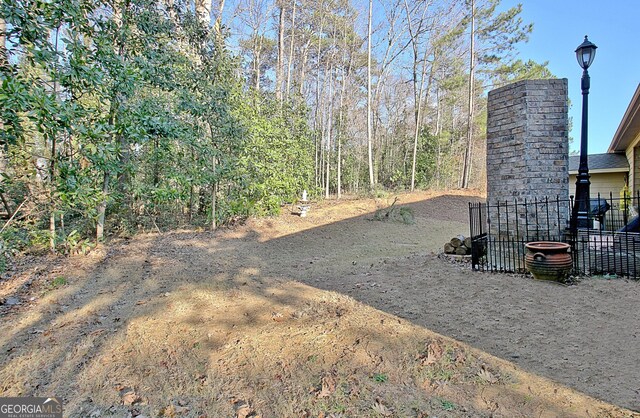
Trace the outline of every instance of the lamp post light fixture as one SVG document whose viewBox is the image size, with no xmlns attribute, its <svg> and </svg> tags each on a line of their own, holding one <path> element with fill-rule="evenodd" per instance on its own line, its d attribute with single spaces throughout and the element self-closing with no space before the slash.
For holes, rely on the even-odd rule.
<svg viewBox="0 0 640 418">
<path fill-rule="evenodd" d="M 589 228 L 590 196 L 590 187 L 588 163 L 588 97 L 590 85 L 590 78 L 587 70 L 594 60 L 597 46 L 589 41 L 586 35 L 584 41 L 576 50 L 576 56 L 579 64 L 583 69 L 583 73 L 581 81 L 582 97 L 582 117 L 580 151 L 580 163 L 577 176 L 576 183 L 575 199 L 572 214 L 570 227 L 572 232 L 576 232 L 578 228 Z"/>
</svg>

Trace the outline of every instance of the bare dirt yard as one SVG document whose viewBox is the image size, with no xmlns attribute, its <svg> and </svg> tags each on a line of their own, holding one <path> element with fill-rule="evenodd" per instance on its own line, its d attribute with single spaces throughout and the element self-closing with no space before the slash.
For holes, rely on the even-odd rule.
<svg viewBox="0 0 640 418">
<path fill-rule="evenodd" d="M 468 201 L 479 201 L 479 196 L 418 193 L 399 196 L 398 204 L 413 209 L 415 224 L 371 220 L 376 209 L 388 206 L 394 199 L 329 201 L 313 205 L 306 219 L 287 212 L 279 217 L 250 220 L 244 225 L 211 233 L 188 231 L 144 235 L 112 242 L 82 258 L 24 257 L 0 282 L 0 396 L 58 396 L 64 399 L 65 416 L 80 417 L 417 417 L 640 417 L 640 380 L 640 282 L 588 278 L 571 287 L 536 281 L 526 276 L 472 272 L 468 264 L 452 263 L 438 256 L 443 244 L 457 234 L 468 234 Z"/>
</svg>

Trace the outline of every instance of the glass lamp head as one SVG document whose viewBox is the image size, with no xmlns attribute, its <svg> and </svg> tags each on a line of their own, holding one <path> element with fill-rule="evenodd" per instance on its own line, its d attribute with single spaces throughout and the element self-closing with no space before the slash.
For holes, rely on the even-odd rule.
<svg viewBox="0 0 640 418">
<path fill-rule="evenodd" d="M 585 70 L 590 67 L 595 57 L 596 50 L 597 46 L 588 40 L 587 36 L 585 36 L 584 42 L 575 49 L 577 59 L 580 66 Z"/>
</svg>

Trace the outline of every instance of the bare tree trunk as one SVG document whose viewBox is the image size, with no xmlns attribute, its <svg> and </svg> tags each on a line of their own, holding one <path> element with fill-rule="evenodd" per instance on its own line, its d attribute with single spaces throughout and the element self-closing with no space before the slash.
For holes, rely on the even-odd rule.
<svg viewBox="0 0 640 418">
<path fill-rule="evenodd" d="M 108 191 L 110 178 L 109 174 L 106 170 L 103 174 L 103 183 L 102 188 L 103 198 L 98 206 L 98 213 L 96 229 L 96 240 L 99 242 L 104 239 L 104 229 L 106 209 L 107 198 L 106 198 Z"/>
<path fill-rule="evenodd" d="M 318 187 L 319 181 L 319 157 L 320 150 L 319 146 L 320 142 L 318 139 L 317 131 L 316 131 L 314 136 L 315 140 L 314 149 L 314 168 L 315 186 Z"/>
<path fill-rule="evenodd" d="M 217 227 L 217 222 L 216 218 L 217 214 L 216 210 L 217 200 L 217 194 L 219 182 L 218 181 L 216 172 L 217 168 L 217 156 L 213 155 L 211 163 L 212 167 L 211 168 L 213 174 L 214 172 L 214 180 L 211 186 L 211 230 L 215 231 Z M 214 140 L 215 137 L 213 125 L 209 122 L 208 123 L 209 133 L 212 146 L 215 150 L 216 148 Z"/>
<path fill-rule="evenodd" d="M 422 117 L 422 110 L 424 87 L 424 79 L 426 75 L 427 55 L 428 50 L 425 50 L 425 55 L 423 59 L 419 86 L 415 95 L 417 101 L 415 104 L 416 108 L 414 113 L 415 117 L 414 144 L 413 142 L 412 170 L 411 175 L 411 191 L 414 191 L 415 187 L 416 162 L 417 158 L 417 149 Z M 427 90 L 430 86 L 430 81 L 427 86 Z"/>
<path fill-rule="evenodd" d="M 324 130 L 323 113 L 322 115 L 323 108 L 320 104 L 320 97 L 321 91 L 319 82 L 321 72 L 319 68 L 316 83 L 316 107 L 315 111 L 316 115 L 314 119 L 315 143 L 316 154 L 315 155 L 315 187 L 322 186 L 323 172 L 323 156 L 324 150 L 322 146 L 324 137 Z M 324 82 L 322 85 L 322 90 L 324 90 Z"/>
<path fill-rule="evenodd" d="M 100 241 L 104 239 L 104 228 L 106 216 L 107 197 L 110 181 L 110 174 L 106 168 L 103 174 L 102 199 L 98 206 L 97 222 L 96 229 L 96 240 Z M 124 168 L 128 160 L 128 142 L 124 135 L 117 136 L 113 134 L 111 140 L 114 144 L 118 142 L 122 151 L 119 157 L 119 165 Z M 125 0 L 121 9 L 117 7 L 114 11 L 116 16 L 115 19 L 120 26 L 120 30 L 127 25 L 130 1 Z M 117 116 L 118 108 L 123 105 L 125 99 L 114 94 L 111 101 L 109 120 L 109 125 L 115 126 Z M 119 36 L 115 43 L 118 49 L 118 57 L 121 61 L 125 60 L 126 47 L 124 38 Z M 122 174 L 118 180 L 118 187 L 123 191 L 126 179 L 126 175 Z M 125 193 L 125 199 L 127 198 Z"/>
<path fill-rule="evenodd" d="M 189 197 L 188 216 L 188 220 L 190 224 L 191 224 L 193 220 L 193 216 L 194 198 L 195 188 L 193 182 L 190 184 L 189 191 Z"/>
<path fill-rule="evenodd" d="M 416 163 L 417 157 L 417 148 L 420 130 L 421 118 L 422 99 L 427 62 L 428 48 L 425 47 L 424 56 L 422 62 L 422 67 L 420 73 L 420 79 L 418 82 L 419 48 L 419 37 L 422 33 L 422 28 L 428 5 L 425 5 L 419 21 L 418 29 L 414 29 L 412 21 L 411 10 L 410 12 L 408 1 L 404 0 L 405 9 L 407 18 L 409 34 L 413 52 L 412 79 L 414 98 L 414 137 L 412 155 L 411 179 L 410 190 L 414 192 L 415 186 Z"/>
<path fill-rule="evenodd" d="M 262 38 L 260 35 L 257 40 L 254 40 L 254 78 L 255 76 L 254 85 L 256 91 L 260 91 L 260 77 L 261 79 L 260 68 L 261 51 L 262 45 Z"/>
<path fill-rule="evenodd" d="M 212 5 L 211 0 L 195 0 L 195 8 L 196 16 L 201 23 L 207 28 L 209 28 L 211 20 L 211 9 Z"/>
<path fill-rule="evenodd" d="M 214 181 L 212 185 L 211 206 L 212 204 L 211 218 L 212 216 L 211 223 L 211 231 L 215 231 L 217 227 L 217 223 L 216 219 L 217 213 L 216 214 L 217 196 L 218 182 Z M 216 157 L 214 156 L 212 159 L 212 171 L 215 173 L 217 165 Z"/>
<path fill-rule="evenodd" d="M 318 124 L 324 126 L 322 122 L 318 120 L 320 116 L 320 99 L 321 95 L 320 84 L 320 79 L 322 74 L 321 59 L 321 42 L 324 23 L 324 17 L 322 16 L 318 34 L 318 38 L 317 51 L 318 68 L 316 80 L 316 105 L 314 123 L 314 129 L 317 133 L 318 128 Z M 321 170 L 318 165 L 317 152 L 316 153 L 316 162 L 315 166 L 316 176 L 316 188 L 319 184 L 319 174 L 321 174 Z M 322 145 L 321 147 L 322 136 L 320 137 L 320 141 L 318 141 L 318 137 L 316 133 L 316 150 L 320 150 L 321 153 Z"/>
<path fill-rule="evenodd" d="M 342 177 L 341 179 L 342 171 L 342 166 L 341 162 L 342 156 L 342 141 L 341 137 L 342 125 L 342 110 L 340 110 L 340 126 L 339 133 L 336 139 L 337 141 L 337 200 L 341 199 L 342 195 Z M 340 101 L 342 102 L 342 97 Z M 342 108 L 342 103 L 341 105 Z"/>
<path fill-rule="evenodd" d="M 284 65 L 284 30 L 285 14 L 285 10 L 282 3 L 279 8 L 278 40 L 278 51 L 276 69 L 276 79 L 275 94 L 278 101 L 282 102 L 283 97 Z"/>
<path fill-rule="evenodd" d="M 325 130 L 326 126 L 324 122 L 324 108 L 323 111 L 323 118 L 319 138 L 319 178 L 318 180 L 320 189 L 324 189 L 324 181 L 325 165 L 324 167 L 325 161 Z"/>
<path fill-rule="evenodd" d="M 219 8 L 214 25 L 214 30 L 216 34 L 216 38 L 221 41 L 222 35 L 221 31 L 222 21 L 222 16 L 224 9 L 225 4 L 225 0 L 220 0 Z"/>
<path fill-rule="evenodd" d="M 8 69 L 8 55 L 6 47 L 6 22 L 0 15 L 0 71 Z M 0 146 L 0 185 L 2 185 L 7 166 L 7 159 L 4 146 Z M 0 193 L 1 198 L 6 211 L 9 218 L 13 215 L 11 206 L 8 201 L 4 193 Z M 4 124 L 2 119 L 0 117 L 0 131 L 4 130 Z"/>
<path fill-rule="evenodd" d="M 164 0 L 164 5 L 166 9 L 166 11 L 171 21 L 177 24 L 178 22 L 178 16 L 174 0 Z"/>
<path fill-rule="evenodd" d="M 339 106 L 339 117 L 338 115 L 339 127 L 337 137 L 337 199 L 342 198 L 342 138 L 344 130 L 344 122 L 343 118 L 344 110 L 344 97 L 345 95 L 347 78 L 351 71 L 352 59 L 350 56 L 348 69 L 343 74 Z M 346 51 L 346 44 L 345 49 Z"/>
<path fill-rule="evenodd" d="M 471 0 L 471 23 L 470 46 L 469 82 L 468 87 L 468 116 L 467 123 L 468 127 L 462 174 L 462 178 L 460 184 L 461 188 L 465 189 L 468 188 L 471 164 L 473 130 L 474 102 L 473 92 L 475 64 L 475 5 L 474 0 Z"/>
<path fill-rule="evenodd" d="M 329 98 L 328 96 L 329 103 L 328 116 L 327 125 L 328 123 L 327 132 L 327 137 L 326 144 L 327 148 L 326 157 L 326 167 L 325 174 L 326 178 L 325 183 L 325 198 L 329 199 L 330 191 L 330 167 L 331 145 L 332 128 L 333 114 L 333 69 L 330 65 L 328 75 L 329 73 Z"/>
<path fill-rule="evenodd" d="M 289 56 L 287 63 L 287 75 L 285 95 L 288 97 L 290 93 L 291 76 L 293 63 L 294 42 L 295 38 L 295 22 L 296 12 L 297 0 L 292 0 L 293 5 L 292 9 L 291 28 Z"/>
<path fill-rule="evenodd" d="M 307 67 L 309 49 L 311 44 L 311 39 L 309 39 L 303 48 L 300 68 L 299 81 L 299 92 L 300 96 L 305 97 L 305 90 L 304 90 Z"/>
<path fill-rule="evenodd" d="M 441 130 L 441 117 L 440 92 L 440 88 L 438 84 L 436 87 L 436 122 L 435 133 L 438 143 L 438 147 L 436 161 L 436 188 L 440 190 L 441 174 L 441 160 L 442 156 L 441 149 L 441 142 L 440 138 Z"/>
<path fill-rule="evenodd" d="M 8 55 L 6 47 L 6 23 L 4 19 L 0 16 L 0 69 L 5 69 L 8 65 Z"/>
<path fill-rule="evenodd" d="M 327 146 L 328 136 L 329 135 L 328 131 L 329 105 L 330 97 L 328 100 L 325 96 L 326 86 L 330 81 L 330 67 L 327 62 L 327 66 L 324 70 L 324 75 L 320 94 L 320 98 L 322 105 L 320 115 L 321 132 L 320 137 L 321 156 L 320 161 L 320 185 L 323 190 L 326 186 L 325 178 L 326 178 L 326 165 L 329 151 Z"/>
<path fill-rule="evenodd" d="M 51 133 L 49 136 L 51 141 L 50 170 L 49 176 L 50 186 L 50 204 L 51 202 L 49 227 L 50 233 L 50 250 L 55 253 L 56 247 L 56 221 L 55 214 L 56 206 L 54 198 L 54 193 L 56 178 L 57 164 L 57 131 Z M 59 87 L 58 74 L 58 61 L 56 56 L 53 79 L 53 92 L 54 100 L 58 101 L 58 91 Z M 56 29 L 55 40 L 55 52 L 58 53 L 60 33 L 60 28 L 59 25 Z"/>
<path fill-rule="evenodd" d="M 97 209 L 96 241 L 101 242 L 104 238 L 104 227 L 106 215 L 107 200 L 107 196 L 109 188 L 110 179 L 110 175 L 106 167 L 103 174 L 102 197 Z M 111 105 L 109 123 L 111 126 L 115 126 L 116 111 L 118 104 L 117 99 L 113 99 Z M 112 140 L 115 144 L 116 138 L 112 137 Z"/>
<path fill-rule="evenodd" d="M 369 178 L 370 188 L 373 189 L 375 185 L 374 170 L 373 164 L 372 133 L 371 85 L 372 76 L 371 75 L 372 65 L 371 61 L 372 39 L 372 0 L 369 0 L 368 23 L 368 35 L 367 58 L 367 138 L 368 152 Z"/>
</svg>

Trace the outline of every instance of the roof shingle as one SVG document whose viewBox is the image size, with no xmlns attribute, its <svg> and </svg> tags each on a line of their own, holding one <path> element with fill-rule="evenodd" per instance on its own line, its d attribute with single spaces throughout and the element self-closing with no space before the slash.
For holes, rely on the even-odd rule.
<svg viewBox="0 0 640 418">
<path fill-rule="evenodd" d="M 612 172 L 624 170 L 629 170 L 629 165 L 625 154 L 611 153 L 606 153 L 602 154 L 592 154 L 588 155 L 588 166 L 590 170 L 611 170 Z M 569 173 L 577 172 L 579 167 L 580 157 L 579 155 L 569 155 Z"/>
</svg>

